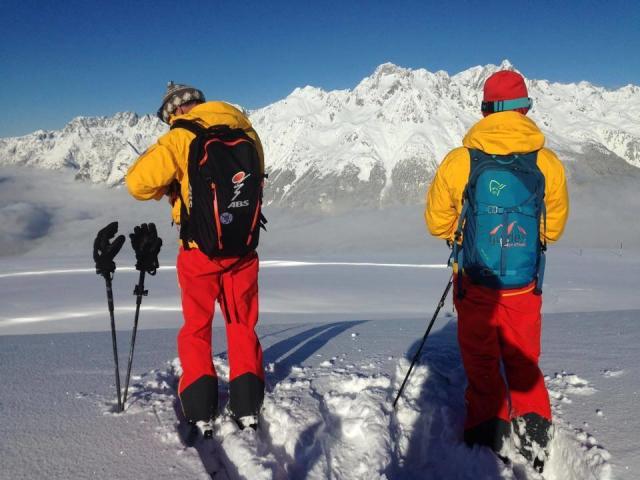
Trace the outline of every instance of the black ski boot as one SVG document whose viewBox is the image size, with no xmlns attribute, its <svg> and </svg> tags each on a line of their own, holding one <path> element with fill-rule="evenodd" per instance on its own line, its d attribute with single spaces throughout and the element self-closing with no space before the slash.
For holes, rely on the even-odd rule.
<svg viewBox="0 0 640 480">
<path fill-rule="evenodd" d="M 259 424 L 259 419 L 258 415 L 246 415 L 248 416 L 237 417 L 233 417 L 234 421 L 241 430 L 243 430 L 248 427 L 254 429 L 252 430 L 257 431 Z"/>
<path fill-rule="evenodd" d="M 493 418 L 464 431 L 464 440 L 467 446 L 472 447 L 476 445 L 489 447 L 504 464 L 509 465 L 511 460 L 500 454 L 503 447 L 510 435 L 511 429 L 511 424 L 504 420 L 497 418 Z"/>
<path fill-rule="evenodd" d="M 179 431 L 179 435 L 183 444 L 188 447 L 193 447 L 200 437 L 206 440 L 213 438 L 213 420 L 207 421 L 197 421 L 189 420 L 187 422 L 186 429 Z"/>
<path fill-rule="evenodd" d="M 201 421 L 195 422 L 196 427 L 202 435 L 204 439 L 213 439 L 213 429 L 214 419 L 207 421 Z"/>
<path fill-rule="evenodd" d="M 534 469 L 539 473 L 543 473 L 545 462 L 548 457 L 548 445 L 550 440 L 552 422 L 539 415 L 534 413 L 529 413 L 513 420 L 513 429 L 516 435 L 518 451 L 531 463 Z"/>
</svg>

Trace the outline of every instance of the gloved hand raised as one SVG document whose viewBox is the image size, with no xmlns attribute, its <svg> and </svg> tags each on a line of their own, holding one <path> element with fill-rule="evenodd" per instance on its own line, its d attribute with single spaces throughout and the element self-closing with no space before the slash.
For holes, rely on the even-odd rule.
<svg viewBox="0 0 640 480">
<path fill-rule="evenodd" d="M 154 223 L 144 223 L 139 226 L 134 227 L 134 232 L 130 234 L 131 243 L 136 255 L 136 269 L 140 271 L 144 271 L 154 276 L 159 265 L 158 260 L 158 255 L 162 245 L 162 239 L 158 238 L 156 227 Z"/>
<path fill-rule="evenodd" d="M 116 268 L 115 263 L 113 260 L 120 250 L 125 241 L 125 235 L 120 235 L 111 242 L 111 240 L 117 232 L 118 228 L 118 222 L 113 222 L 108 225 L 99 231 L 94 241 L 93 252 L 93 256 L 95 263 L 96 273 L 106 277 L 114 272 Z"/>
</svg>

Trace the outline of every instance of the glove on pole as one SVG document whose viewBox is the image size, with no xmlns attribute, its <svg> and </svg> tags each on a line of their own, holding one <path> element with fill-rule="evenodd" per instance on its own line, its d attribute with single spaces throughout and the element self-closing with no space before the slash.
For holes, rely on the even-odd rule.
<svg viewBox="0 0 640 480">
<path fill-rule="evenodd" d="M 118 229 L 118 222 L 113 222 L 108 225 L 99 231 L 94 241 L 93 254 L 97 274 L 101 275 L 105 278 L 109 313 L 110 317 L 113 349 L 115 368 L 115 375 L 117 394 L 117 400 L 118 412 L 123 411 L 123 403 L 121 400 L 120 379 L 114 313 L 114 307 L 112 287 L 112 280 L 116 267 L 114 258 L 120 250 L 125 240 L 124 235 L 120 235 L 111 242 Z"/>
<path fill-rule="evenodd" d="M 397 403 L 402 393 L 406 383 L 411 373 L 413 368 L 419 357 L 423 347 L 435 321 L 440 310 L 443 306 L 449 291 L 451 288 L 453 281 L 453 274 L 449 280 L 435 312 L 430 322 L 421 342 L 420 346 L 415 354 L 407 374 L 406 375 L 397 395 L 393 403 L 393 408 L 395 409 Z"/>
<path fill-rule="evenodd" d="M 134 232 L 130 235 L 131 243 L 136 255 L 136 263 L 135 268 L 140 272 L 138 284 L 135 286 L 133 294 L 136 295 L 136 308 L 130 348 L 124 394 L 123 404 L 126 402 L 134 351 L 138 322 L 140 308 L 142 297 L 147 295 L 148 291 L 144 289 L 145 274 L 155 275 L 158 267 L 159 269 L 158 255 L 162 245 L 162 240 L 158 237 L 156 228 L 154 223 L 144 224 L 134 227 Z"/>
</svg>

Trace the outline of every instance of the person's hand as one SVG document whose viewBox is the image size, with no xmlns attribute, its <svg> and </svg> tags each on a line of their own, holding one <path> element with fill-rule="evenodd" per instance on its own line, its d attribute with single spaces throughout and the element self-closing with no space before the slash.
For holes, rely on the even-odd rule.
<svg viewBox="0 0 640 480">
<path fill-rule="evenodd" d="M 93 252 L 93 256 L 95 263 L 96 273 L 105 276 L 113 273 L 116 268 L 114 258 L 117 255 L 125 241 L 125 235 L 120 235 L 112 241 L 111 240 L 117 232 L 118 228 L 118 222 L 113 222 L 108 225 L 99 231 L 94 241 Z"/>
<path fill-rule="evenodd" d="M 159 266 L 158 255 L 162 245 L 162 239 L 158 238 L 156 227 L 154 223 L 144 223 L 139 226 L 134 227 L 134 232 L 130 234 L 131 243 L 136 255 L 136 269 L 140 271 L 144 271 L 152 275 L 156 274 L 156 270 Z"/>
<path fill-rule="evenodd" d="M 173 207 L 178 198 L 180 198 L 180 183 L 175 180 L 170 184 L 166 188 L 165 194 L 168 198 L 169 204 Z"/>
</svg>

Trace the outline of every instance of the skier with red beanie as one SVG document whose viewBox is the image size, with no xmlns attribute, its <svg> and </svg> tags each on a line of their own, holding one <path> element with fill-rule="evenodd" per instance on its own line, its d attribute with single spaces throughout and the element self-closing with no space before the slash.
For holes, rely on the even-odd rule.
<svg viewBox="0 0 640 480">
<path fill-rule="evenodd" d="M 441 163 L 427 192 L 425 218 L 430 234 L 449 241 L 453 248 L 452 260 L 454 271 L 454 303 L 458 313 L 458 341 L 468 382 L 465 394 L 467 408 L 463 439 L 470 446 L 477 445 L 488 446 L 501 455 L 506 439 L 512 437 L 519 451 L 541 473 L 548 453 L 552 417 L 548 393 L 538 364 L 540 353 L 542 289 L 546 245 L 560 238 L 568 216 L 569 202 L 563 165 L 552 151 L 544 147 L 545 137 L 534 122 L 526 116 L 532 105 L 523 76 L 513 71 L 497 71 L 486 80 L 481 110 L 484 117 L 471 128 L 462 141 L 463 146 L 452 150 Z"/>
</svg>

